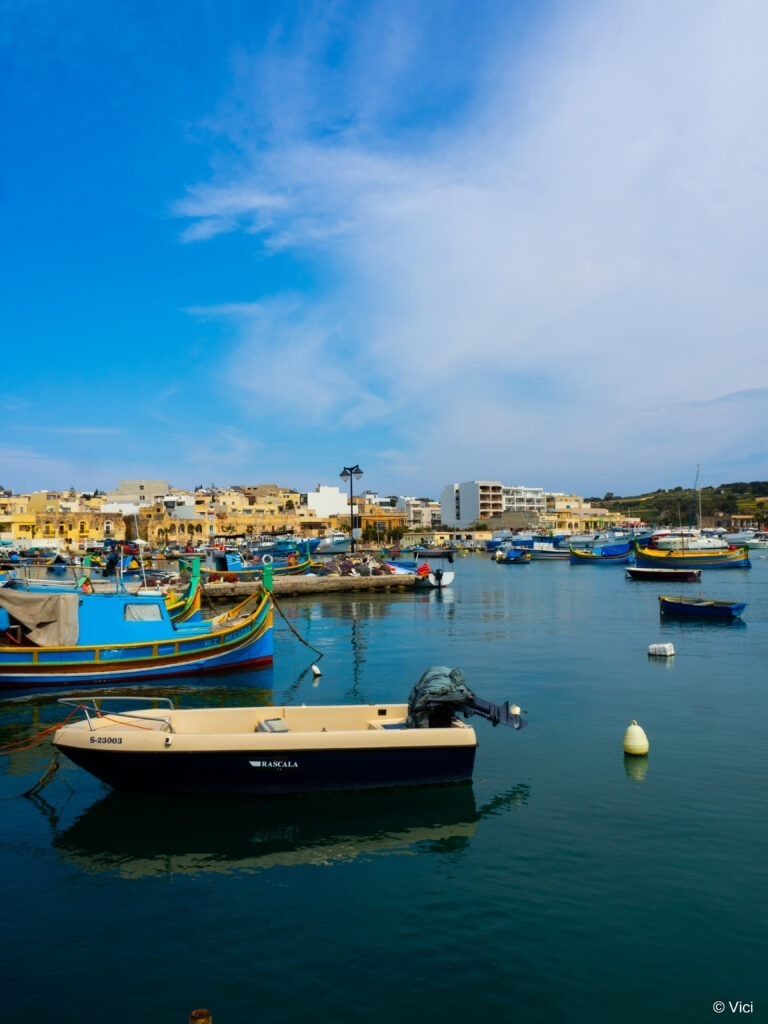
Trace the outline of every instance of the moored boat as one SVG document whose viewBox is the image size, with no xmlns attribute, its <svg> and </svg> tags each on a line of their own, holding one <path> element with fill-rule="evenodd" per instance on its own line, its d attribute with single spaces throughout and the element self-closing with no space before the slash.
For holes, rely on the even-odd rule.
<svg viewBox="0 0 768 1024">
<path fill-rule="evenodd" d="M 494 558 L 500 564 L 526 564 L 530 562 L 532 558 L 532 550 L 528 548 L 508 546 L 497 549 Z"/>
<path fill-rule="evenodd" d="M 160 677 L 202 673 L 272 663 L 273 652 L 271 596 L 265 590 L 248 598 L 223 614 L 201 622 L 174 622 L 162 594 L 134 595 L 120 592 L 87 597 L 72 593 L 54 592 L 50 593 L 18 592 L 5 588 L 0 589 L 0 689 L 82 684 L 91 682 L 124 683 Z"/>
<path fill-rule="evenodd" d="M 747 548 L 703 551 L 677 550 L 661 551 L 635 545 L 635 565 L 639 567 L 676 568 L 751 568 Z"/>
<path fill-rule="evenodd" d="M 414 585 L 415 589 L 436 588 L 442 588 L 452 585 L 456 573 L 450 570 L 446 570 L 441 567 L 432 568 L 429 563 L 425 561 L 414 570 L 416 579 Z"/>
<path fill-rule="evenodd" d="M 720 600 L 711 600 L 702 598 L 693 599 L 677 596 L 663 595 L 659 597 L 660 616 L 681 616 L 703 618 L 730 619 L 739 618 L 742 614 L 746 607 L 746 603 Z"/>
<path fill-rule="evenodd" d="M 204 565 L 200 571 L 205 582 L 229 581 L 250 582 L 258 582 L 262 579 L 265 567 L 270 565 L 273 576 L 286 575 L 301 575 L 310 572 L 312 567 L 311 558 L 306 548 L 302 555 L 292 553 L 283 558 L 279 558 L 268 552 L 262 555 L 256 555 L 252 562 L 245 561 L 241 552 L 236 548 L 231 548 L 214 546 L 206 549 Z"/>
<path fill-rule="evenodd" d="M 531 557 L 533 560 L 550 561 L 567 561 L 569 558 L 569 551 L 567 547 L 559 547 L 555 542 L 541 541 L 533 541 L 531 548 Z"/>
<path fill-rule="evenodd" d="M 648 547 L 665 551 L 701 551 L 705 552 L 726 550 L 731 546 L 721 533 L 715 532 L 710 533 L 694 528 L 660 531 L 652 534 L 648 542 Z"/>
<path fill-rule="evenodd" d="M 610 545 L 607 544 L 591 548 L 581 548 L 569 547 L 569 560 L 571 565 L 582 564 L 604 565 L 627 564 L 633 560 L 632 548 L 630 542 L 624 542 Z"/>
<path fill-rule="evenodd" d="M 331 530 L 317 538 L 317 543 L 313 552 L 319 555 L 323 555 L 346 554 L 350 547 L 350 536 L 341 531 L 335 530 Z"/>
<path fill-rule="evenodd" d="M 168 698 L 146 698 L 154 707 L 136 707 L 141 698 L 111 699 L 123 709 L 108 710 L 109 698 L 63 698 L 62 703 L 73 704 L 84 712 L 84 719 L 58 728 L 53 745 L 84 769 L 116 789 L 150 792 L 269 796 L 466 782 L 472 779 L 477 743 L 475 730 L 459 717 L 480 716 L 518 730 L 527 723 L 516 705 L 494 705 L 477 697 L 467 688 L 462 671 L 437 666 L 427 670 L 412 690 L 407 704 L 176 709 Z"/>
<path fill-rule="evenodd" d="M 67 575 L 58 572 L 52 576 L 38 577 L 30 574 L 24 566 L 4 572 L 0 581 L 0 586 L 13 590 L 40 594 L 72 593 L 88 599 L 100 599 L 116 593 L 131 594 L 136 603 L 145 598 L 162 595 L 172 621 L 177 623 L 197 621 L 201 618 L 202 590 L 199 558 L 179 559 L 180 577 L 171 578 L 168 573 L 157 578 L 150 576 L 144 580 L 126 579 L 119 573 L 110 579 L 97 578 L 92 568 L 66 564 Z"/>
<path fill-rule="evenodd" d="M 673 568 L 628 566 L 626 570 L 626 577 L 634 580 L 664 582 L 694 582 L 699 580 L 701 576 L 701 569 L 693 568 Z"/>
</svg>

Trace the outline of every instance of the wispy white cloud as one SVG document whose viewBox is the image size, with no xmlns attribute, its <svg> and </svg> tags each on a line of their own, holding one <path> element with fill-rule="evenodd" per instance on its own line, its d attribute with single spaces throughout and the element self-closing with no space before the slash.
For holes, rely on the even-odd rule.
<svg viewBox="0 0 768 1024">
<path fill-rule="evenodd" d="M 453 81 L 468 94 L 461 104 L 436 91 L 444 106 L 420 121 L 415 73 L 439 66 L 442 53 L 403 20 L 388 24 L 379 53 L 371 44 L 373 25 L 357 21 L 350 56 L 332 87 L 314 41 L 293 55 L 242 56 L 238 102 L 218 122 L 242 154 L 230 169 L 192 190 L 175 211 L 191 220 L 187 240 L 237 230 L 258 233 L 264 244 L 324 270 L 321 295 L 258 294 L 217 308 L 237 324 L 239 340 L 223 384 L 268 414 L 287 415 L 308 429 L 356 431 L 355 443 L 386 475 L 396 466 L 436 488 L 449 480 L 488 477 L 553 487 L 629 490 L 677 482 L 698 462 L 735 470 L 741 451 L 755 453 L 765 429 L 768 362 L 763 336 L 768 300 L 760 275 L 768 257 L 768 214 L 762 197 L 768 164 L 764 111 L 768 105 L 767 8 L 758 2 L 721 6 L 685 0 L 675 5 L 602 2 L 563 8 L 519 49 L 502 18 L 484 39 L 483 73 Z M 365 52 L 366 87 L 358 105 L 352 99 Z M 755 389 L 747 404 L 722 396 Z M 766 476 L 766 456 L 754 472 Z M 709 403 L 695 416 L 691 403 Z"/>
</svg>

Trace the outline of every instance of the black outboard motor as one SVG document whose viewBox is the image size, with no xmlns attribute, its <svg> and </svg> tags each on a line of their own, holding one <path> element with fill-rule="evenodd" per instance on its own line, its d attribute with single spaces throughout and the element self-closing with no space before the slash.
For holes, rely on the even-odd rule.
<svg viewBox="0 0 768 1024">
<path fill-rule="evenodd" d="M 496 705 L 477 697 L 466 685 L 463 673 L 460 669 L 450 669 L 444 666 L 433 666 L 426 671 L 414 686 L 409 696 L 407 726 L 413 728 L 449 728 L 452 721 L 459 712 L 467 718 L 474 714 L 484 717 L 494 725 L 502 724 L 518 730 L 528 725 L 528 721 L 522 718 L 520 709 L 506 701 L 503 705 Z"/>
</svg>

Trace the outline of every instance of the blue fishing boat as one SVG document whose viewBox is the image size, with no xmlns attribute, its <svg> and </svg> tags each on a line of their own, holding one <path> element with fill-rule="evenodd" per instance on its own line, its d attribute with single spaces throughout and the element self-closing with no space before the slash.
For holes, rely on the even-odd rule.
<svg viewBox="0 0 768 1024">
<path fill-rule="evenodd" d="M 300 575 L 310 572 L 312 565 L 310 554 L 306 548 L 303 557 L 294 552 L 283 558 L 279 558 L 268 552 L 262 555 L 256 555 L 252 561 L 245 561 L 241 552 L 237 548 L 211 547 L 205 551 L 205 563 L 200 572 L 205 582 L 237 581 L 242 582 L 257 582 L 262 579 L 265 566 L 271 566 L 273 575 Z"/>
<path fill-rule="evenodd" d="M 261 590 L 226 612 L 205 621 L 174 623 L 162 593 L 137 595 L 121 592 L 84 597 L 78 593 L 17 591 L 6 587 L 0 589 L 0 689 L 97 683 L 133 683 L 152 678 L 183 675 L 270 664 L 273 656 L 273 612 L 270 594 Z"/>
<path fill-rule="evenodd" d="M 598 545 L 591 548 L 585 548 L 569 547 L 569 560 L 572 565 L 578 564 L 611 565 L 620 564 L 624 565 L 633 561 L 633 550 L 630 542 Z"/>
<path fill-rule="evenodd" d="M 131 593 L 135 599 L 140 601 L 147 597 L 162 594 L 172 622 L 186 622 L 199 621 L 201 616 L 202 590 L 199 558 L 179 559 L 179 571 L 187 576 L 187 583 L 180 586 L 169 583 L 164 575 L 159 581 L 151 576 L 142 581 L 129 578 L 128 583 L 121 573 L 110 579 L 100 579 L 93 568 L 64 563 L 63 569 L 67 572 L 59 572 L 60 565 L 52 575 L 48 569 L 43 576 L 34 575 L 30 566 L 21 566 L 0 574 L 0 587 L 35 593 L 74 593 L 84 598 L 99 598 L 116 593 Z M 164 580 L 163 586 L 157 585 Z"/>
<path fill-rule="evenodd" d="M 659 597 L 660 616 L 681 616 L 714 619 L 729 619 L 740 618 L 746 607 L 746 603 L 720 600 L 694 599 L 676 596 L 667 596 L 663 595 Z"/>
<path fill-rule="evenodd" d="M 498 549 L 494 557 L 499 564 L 526 564 L 530 562 L 532 557 L 532 549 L 526 548 L 509 546 Z"/>
</svg>

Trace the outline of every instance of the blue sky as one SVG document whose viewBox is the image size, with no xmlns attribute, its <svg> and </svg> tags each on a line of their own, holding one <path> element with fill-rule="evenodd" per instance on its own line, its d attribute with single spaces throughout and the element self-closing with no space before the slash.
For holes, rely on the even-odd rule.
<svg viewBox="0 0 768 1024">
<path fill-rule="evenodd" d="M 691 485 L 701 463 L 703 484 L 768 478 L 767 218 L 768 6 L 761 1 L 654 0 L 355 2 L 0 0 L 0 167 L 2 315 L 5 383 L 0 434 L 0 485 L 20 491 L 70 487 L 108 489 L 135 477 L 167 479 L 173 486 L 273 482 L 303 490 L 337 482 L 340 469 L 358 462 L 372 491 L 437 497 L 445 483 L 481 478 L 595 496 Z"/>
</svg>

